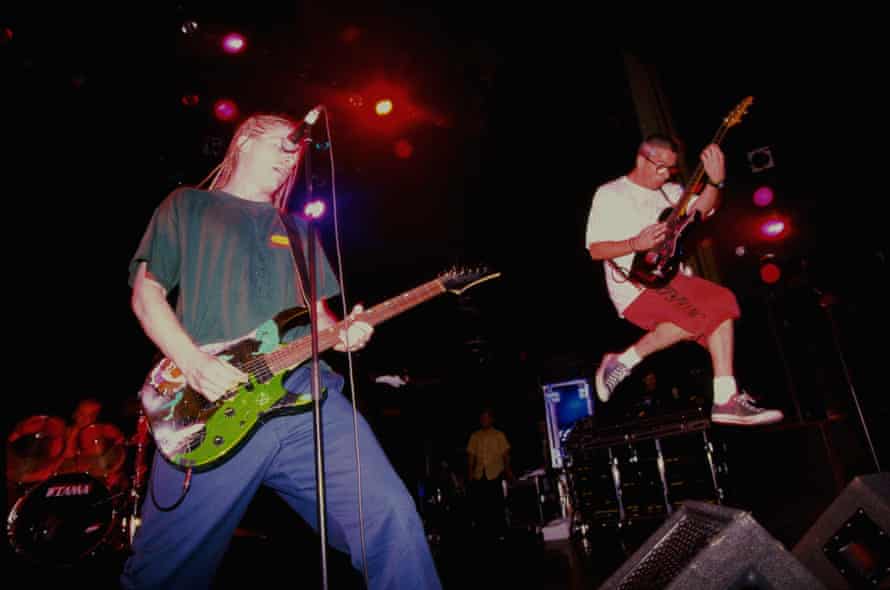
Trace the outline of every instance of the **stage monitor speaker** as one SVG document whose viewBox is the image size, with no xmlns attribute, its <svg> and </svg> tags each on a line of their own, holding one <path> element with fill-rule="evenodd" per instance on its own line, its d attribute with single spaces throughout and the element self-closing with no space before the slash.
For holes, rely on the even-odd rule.
<svg viewBox="0 0 890 590">
<path fill-rule="evenodd" d="M 880 472 L 856 477 L 828 507 L 794 547 L 792 551 L 796 558 L 830 589 L 880 588 L 890 588 L 890 472 Z"/>
<path fill-rule="evenodd" d="M 769 535 L 754 519 L 749 512 L 699 501 L 688 501 L 652 534 L 636 552 L 601 586 L 599 590 L 654 590 L 658 589 L 735 590 L 817 590 L 825 588 L 781 543 Z"/>
</svg>

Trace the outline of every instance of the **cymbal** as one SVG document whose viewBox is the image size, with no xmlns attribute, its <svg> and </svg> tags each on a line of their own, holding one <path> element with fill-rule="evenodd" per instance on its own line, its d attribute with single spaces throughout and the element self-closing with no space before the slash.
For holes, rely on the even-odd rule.
<svg viewBox="0 0 890 590">
<path fill-rule="evenodd" d="M 77 471 L 88 473 L 95 476 L 102 476 L 111 474 L 121 469 L 126 458 L 126 448 L 122 445 L 115 445 L 101 454 L 89 454 L 81 453 L 77 455 L 76 460 Z"/>
<path fill-rule="evenodd" d="M 7 438 L 6 456 L 7 460 L 6 476 L 9 481 L 25 482 L 41 481 L 50 476 L 63 457 L 65 444 L 64 436 L 65 430 L 65 421 L 59 417 L 43 415 L 35 415 L 27 418 L 18 423 Z"/>
<path fill-rule="evenodd" d="M 112 424 L 95 423 L 84 427 L 77 434 L 78 447 L 76 459 L 77 470 L 89 473 L 93 475 L 107 475 L 120 469 L 126 458 L 126 441 L 121 431 Z"/>
</svg>

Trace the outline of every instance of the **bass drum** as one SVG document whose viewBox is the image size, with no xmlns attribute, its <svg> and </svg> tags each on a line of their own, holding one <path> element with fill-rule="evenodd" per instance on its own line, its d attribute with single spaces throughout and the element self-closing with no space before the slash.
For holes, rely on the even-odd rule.
<svg viewBox="0 0 890 590">
<path fill-rule="evenodd" d="M 16 502 L 7 519 L 8 539 L 17 553 L 36 562 L 61 566 L 74 564 L 78 560 L 95 554 L 111 537 L 118 519 L 113 499 L 103 483 L 90 475 L 81 473 L 71 473 L 54 476 L 33 488 Z"/>
</svg>

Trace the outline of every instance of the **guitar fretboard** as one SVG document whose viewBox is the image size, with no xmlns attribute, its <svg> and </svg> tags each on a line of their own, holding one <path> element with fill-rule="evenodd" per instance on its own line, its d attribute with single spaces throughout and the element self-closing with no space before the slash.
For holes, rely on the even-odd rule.
<svg viewBox="0 0 890 590">
<path fill-rule="evenodd" d="M 686 215 L 689 203 L 695 194 L 693 191 L 701 182 L 705 174 L 703 163 L 699 161 L 689 181 L 684 188 L 684 192 L 666 221 L 669 225 L 678 218 Z M 725 122 L 719 129 L 710 143 L 720 145 L 724 138 L 729 128 Z"/>
<path fill-rule="evenodd" d="M 439 279 L 435 279 L 383 302 L 363 312 L 359 319 L 373 326 L 378 324 L 445 292 L 445 287 Z M 263 355 L 264 359 L 273 374 L 295 367 L 312 357 L 311 333 L 275 351 Z M 318 332 L 319 352 L 325 351 L 340 342 L 339 333 L 347 328 L 349 320 L 343 320 Z"/>
</svg>

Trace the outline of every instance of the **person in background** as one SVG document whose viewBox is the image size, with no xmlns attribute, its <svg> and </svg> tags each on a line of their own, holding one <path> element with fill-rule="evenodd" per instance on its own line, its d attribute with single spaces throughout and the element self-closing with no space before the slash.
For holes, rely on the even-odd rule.
<svg viewBox="0 0 890 590">
<path fill-rule="evenodd" d="M 506 531 L 504 482 L 514 480 L 510 459 L 510 445 L 504 433 L 494 427 L 494 416 L 491 408 L 483 408 L 479 417 L 480 428 L 472 433 L 467 444 L 468 494 L 474 521 L 481 535 L 485 538 L 503 539 Z"/>
</svg>

